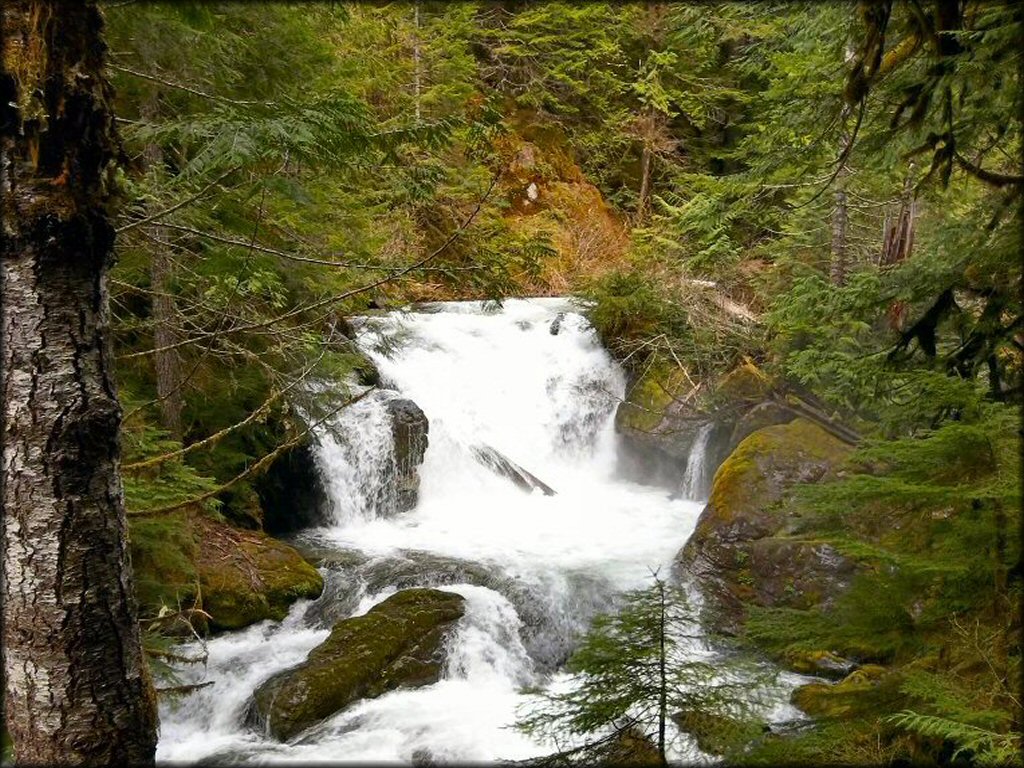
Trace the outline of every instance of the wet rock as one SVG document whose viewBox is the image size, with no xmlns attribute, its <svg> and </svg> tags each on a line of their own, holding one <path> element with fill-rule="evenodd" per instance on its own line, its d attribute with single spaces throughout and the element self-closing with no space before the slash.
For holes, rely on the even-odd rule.
<svg viewBox="0 0 1024 768">
<path fill-rule="evenodd" d="M 562 324 L 564 321 L 566 314 L 565 312 L 559 312 L 549 326 L 549 331 L 551 335 L 558 335 L 561 329 Z"/>
<path fill-rule="evenodd" d="M 478 462 L 495 473 L 508 479 L 521 489 L 528 492 L 538 489 L 548 496 L 556 495 L 556 491 L 531 473 L 508 458 L 492 447 L 484 445 L 471 446 L 472 454 Z"/>
<path fill-rule="evenodd" d="M 393 479 L 396 495 L 396 511 L 400 513 L 411 509 L 416 505 L 418 498 L 419 480 L 418 468 L 422 463 L 428 444 L 429 423 L 427 417 L 416 403 L 411 400 L 403 398 L 394 398 L 386 402 L 386 407 L 391 417 L 394 443 L 395 473 Z"/>
<path fill-rule="evenodd" d="M 255 690 L 248 720 L 279 740 L 288 740 L 307 728 L 342 710 L 359 699 L 375 697 L 392 690 L 431 684 L 440 678 L 444 659 L 444 643 L 455 623 L 464 613 L 464 599 L 458 594 L 429 589 L 412 589 L 398 592 L 369 610 L 366 614 L 338 621 L 325 642 L 312 650 L 305 661 L 272 677 Z"/>
<path fill-rule="evenodd" d="M 292 603 L 301 598 L 315 598 L 322 592 L 323 581 L 318 571 L 292 547 L 257 531 L 242 531 L 206 518 L 196 520 L 197 530 L 197 554 L 196 563 L 202 598 L 202 607 L 210 616 L 210 624 L 213 629 L 237 629 L 265 619 L 283 620 Z"/>
<path fill-rule="evenodd" d="M 849 586 L 856 566 L 828 545 L 791 536 L 799 521 L 783 502 L 789 489 L 800 483 L 817 482 L 834 470 L 847 456 L 851 448 L 809 421 L 798 419 L 790 423 L 760 429 L 742 441 L 716 472 L 710 499 L 697 522 L 694 533 L 676 558 L 675 569 L 678 575 L 694 578 L 706 597 L 705 607 L 723 631 L 736 631 L 742 622 L 744 601 L 763 606 L 806 608 L 820 604 L 826 605 Z"/>
<path fill-rule="evenodd" d="M 372 594 L 388 588 L 439 587 L 455 584 L 470 584 L 490 589 L 504 596 L 513 606 L 522 623 L 519 630 L 520 639 L 529 655 L 542 669 L 550 671 L 566 661 L 573 650 L 576 637 L 593 615 L 607 609 L 610 590 L 606 584 L 595 578 L 579 577 L 565 586 L 574 610 L 550 601 L 550 585 L 530 583 L 505 573 L 497 566 L 421 551 L 407 550 L 398 555 L 373 559 L 361 568 L 357 577 L 364 592 Z"/>
<path fill-rule="evenodd" d="M 616 410 L 615 427 L 621 441 L 619 460 L 619 473 L 639 482 L 661 485 L 674 490 L 679 488 L 691 453 L 702 429 L 709 421 L 708 413 L 693 410 L 694 403 L 688 399 L 695 385 L 678 366 L 653 366 L 630 382 L 625 399 Z M 713 430 L 705 447 L 705 464 L 712 472 L 724 457 L 726 444 L 732 429 L 732 422 L 715 417 Z"/>
<path fill-rule="evenodd" d="M 615 591 L 600 577 L 584 573 L 572 573 L 564 577 L 549 575 L 561 583 L 553 584 L 548 581 L 531 582 L 506 573 L 497 565 L 451 557 L 425 551 L 405 550 L 393 555 L 370 557 L 359 551 L 331 549 L 331 545 L 299 541 L 296 545 L 311 560 L 327 571 L 323 595 L 309 607 L 305 619 L 326 628 L 352 613 L 365 595 L 379 593 L 385 590 L 469 584 L 490 589 L 504 596 L 513 606 L 522 623 L 516 630 L 527 653 L 541 671 L 552 671 L 565 663 L 573 650 L 578 637 L 585 630 L 594 616 L 612 610 Z"/>
</svg>

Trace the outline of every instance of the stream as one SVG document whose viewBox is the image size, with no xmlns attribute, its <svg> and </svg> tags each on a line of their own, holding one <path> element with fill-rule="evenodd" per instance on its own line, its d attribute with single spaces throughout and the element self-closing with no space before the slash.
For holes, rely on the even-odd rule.
<svg viewBox="0 0 1024 768">
<path fill-rule="evenodd" d="M 283 622 L 266 622 L 207 641 L 208 663 L 182 671 L 183 683 L 216 682 L 177 701 L 162 701 L 158 761 L 297 762 L 335 761 L 470 762 L 525 759 L 550 753 L 552 747 L 511 729 L 518 708 L 530 699 L 523 686 L 570 684 L 561 667 L 594 614 L 612 609 L 618 593 L 649 584 L 654 569 L 666 575 L 673 557 L 690 535 L 703 506 L 711 473 L 697 454 L 676 491 L 636 483 L 618 473 L 614 412 L 625 390 L 625 377 L 581 314 L 565 299 L 508 300 L 496 311 L 478 302 L 452 302 L 361 320 L 358 343 L 379 365 L 385 387 L 340 414 L 335 424 L 318 435 L 317 461 L 330 497 L 329 523 L 294 535 L 292 544 L 321 558 L 326 590 L 316 601 L 299 601 Z M 299 663 L 340 618 L 359 614 L 397 590 L 413 586 L 434 586 L 464 595 L 467 609 L 452 637 L 443 678 L 437 683 L 361 701 L 283 745 L 244 725 L 244 713 L 254 688 L 273 673 Z M 384 402 L 397 396 L 414 400 L 429 418 L 429 444 L 421 467 L 418 503 L 411 511 L 395 514 L 386 486 L 394 454 Z M 472 448 L 490 446 L 555 490 L 555 495 L 524 491 L 480 462 Z M 797 676 L 786 677 L 765 717 L 776 722 L 798 719 L 798 712 L 784 702 Z M 707 759 L 686 737 L 673 740 L 674 758 L 690 761 Z M 696 444 L 696 454 L 706 446 L 706 430 Z M 711 648 L 693 648 L 695 654 L 711 655 Z"/>
</svg>

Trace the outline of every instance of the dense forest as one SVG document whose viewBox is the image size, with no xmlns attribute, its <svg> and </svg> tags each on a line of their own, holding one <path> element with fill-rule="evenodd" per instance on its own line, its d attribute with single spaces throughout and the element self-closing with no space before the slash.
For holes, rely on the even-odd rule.
<svg viewBox="0 0 1024 768">
<path fill-rule="evenodd" d="M 102 72 L 112 85 L 108 214 L 115 234 L 109 281 L 109 325 L 120 420 L 120 473 L 147 688 L 166 706 L 196 693 L 180 671 L 197 660 L 180 643 L 284 618 L 292 601 L 326 591 L 322 563 L 288 539 L 317 505 L 310 459 L 319 429 L 381 384 L 380 373 L 355 341 L 360 321 L 424 302 L 477 300 L 492 312 L 513 298 L 573 296 L 628 382 L 614 425 L 648 475 L 682 473 L 666 456 L 701 424 L 712 424 L 708 503 L 673 568 L 673 579 L 702 588 L 701 622 L 735 653 L 815 678 L 794 689 L 791 702 L 810 717 L 803 726 L 776 730 L 697 694 L 675 724 L 728 764 L 1003 765 L 1018 760 L 1021 747 L 1021 402 L 1024 397 L 1024 307 L 1022 303 L 1022 5 L 974 0 L 728 3 L 582 3 L 522 0 L 370 3 L 159 3 L 110 0 L 101 4 Z M 621 635 L 658 618 L 648 592 L 597 624 L 568 667 L 599 681 L 616 653 L 655 648 L 657 632 L 627 642 Z M 663 764 L 666 704 L 661 700 L 661 741 L 632 727 L 610 752 L 566 752 L 556 759 Z M 55 753 L 19 751 L 19 735 L 34 744 L 25 678 L 7 666 L 6 715 L 15 757 L 29 765 Z M 46 122 L 46 103 L 5 91 L 5 154 L 22 121 Z M 585 732 L 619 722 L 628 707 L 609 700 L 604 715 L 582 707 L 566 727 Z M 29 52 L 4 43 L 4 84 L 27 81 Z M 4 345 L 17 338 L 19 307 L 4 290 Z M 4 10 L 5 36 L 13 40 L 17 14 L 40 11 L 26 0 Z M 5 520 L 23 499 L 14 475 L 5 477 Z M 5 583 L 16 583 L 18 551 L 5 537 Z M 535 714 L 525 727 L 548 731 L 568 721 Z M 77 184 L 71 164 L 50 174 L 53 185 Z M 16 287 L 21 276 L 5 246 L 5 284 Z M 5 649 L 18 639 L 10 615 L 4 625 Z M 5 202 L 5 240 L 19 210 Z M 5 380 L 15 381 L 18 361 L 5 355 Z M 680 685 L 701 687 L 691 663 Z M 246 561 L 230 574 L 222 561 L 233 556 Z M 392 597 L 366 615 L 387 617 Z M 611 693 L 595 684 L 586 705 Z M 144 713 L 121 721 L 152 728 Z"/>
</svg>

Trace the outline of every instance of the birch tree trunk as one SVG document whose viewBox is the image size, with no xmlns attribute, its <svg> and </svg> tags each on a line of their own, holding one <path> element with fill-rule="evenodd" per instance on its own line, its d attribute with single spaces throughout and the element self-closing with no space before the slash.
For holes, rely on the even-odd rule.
<svg viewBox="0 0 1024 768">
<path fill-rule="evenodd" d="M 2 11 L 2 68 L 0 72 L 0 190 L 2 194 L 2 338 L 4 438 L 3 453 L 3 635 L 6 720 L 19 764 L 67 765 L 153 764 L 156 736 L 155 699 L 143 659 L 126 537 L 126 523 L 118 464 L 120 411 L 112 378 L 108 325 L 107 269 L 111 261 L 114 234 L 108 211 L 115 149 L 110 88 L 103 75 L 102 18 L 94 2 L 69 3 L 58 0 L 5 0 Z"/>
</svg>

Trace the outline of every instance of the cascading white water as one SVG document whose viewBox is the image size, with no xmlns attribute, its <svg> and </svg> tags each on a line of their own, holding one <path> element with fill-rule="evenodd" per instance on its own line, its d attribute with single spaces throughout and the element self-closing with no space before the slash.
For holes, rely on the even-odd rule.
<svg viewBox="0 0 1024 768">
<path fill-rule="evenodd" d="M 339 413 L 328 428 L 321 429 L 318 435 L 317 465 L 325 483 L 331 507 L 330 514 L 339 526 L 351 521 L 373 519 L 394 504 L 394 490 L 387 481 L 393 476 L 395 460 L 389 413 L 385 406 L 385 398 L 374 391 Z"/>
<path fill-rule="evenodd" d="M 688 457 L 681 488 L 681 493 L 684 498 L 694 500 L 702 500 L 706 498 L 707 489 L 709 484 L 706 465 L 708 441 L 715 426 L 711 421 L 701 426 L 690 450 Z"/>
<path fill-rule="evenodd" d="M 523 759 L 548 753 L 551 749 L 510 728 L 518 707 L 530 699 L 521 687 L 544 682 L 567 683 L 557 670 L 594 613 L 610 608 L 618 591 L 647 585 L 652 569 L 664 569 L 692 532 L 701 504 L 615 477 L 614 410 L 624 392 L 624 377 L 583 317 L 562 299 L 509 300 L 500 311 L 488 311 L 478 302 L 453 303 L 364 321 L 359 343 L 375 358 L 387 383 L 422 407 L 430 422 L 429 444 L 422 467 L 419 503 L 408 513 L 386 517 L 378 514 L 379 485 L 392 451 L 383 400 L 373 398 L 341 415 L 335 434 L 321 434 L 318 459 L 335 509 L 334 524 L 302 535 L 308 543 L 345 553 L 350 565 L 322 568 L 333 585 L 317 603 L 298 603 L 283 623 L 267 623 L 210 640 L 208 667 L 185 671 L 185 682 L 216 681 L 175 706 L 163 705 L 159 760 L 229 759 L 236 761 L 478 761 Z M 245 705 L 256 684 L 296 662 L 324 638 L 336 618 L 361 613 L 393 591 L 415 584 L 453 590 L 467 598 L 467 610 L 451 640 L 443 679 L 432 685 L 361 701 L 284 745 L 242 726 Z M 474 458 L 473 446 L 491 447 L 555 489 L 556 495 L 525 492 Z"/>
</svg>

